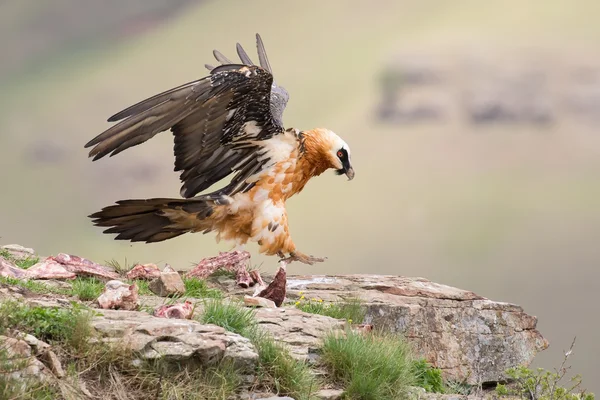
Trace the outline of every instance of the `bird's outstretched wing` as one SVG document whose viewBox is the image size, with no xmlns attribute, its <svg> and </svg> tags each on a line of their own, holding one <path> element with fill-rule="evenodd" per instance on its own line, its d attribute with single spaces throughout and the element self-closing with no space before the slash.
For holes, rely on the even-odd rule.
<svg viewBox="0 0 600 400">
<path fill-rule="evenodd" d="M 209 76 L 166 91 L 138 103 L 110 117 L 109 122 L 121 121 L 87 143 L 85 147 L 93 147 L 88 155 L 96 160 L 108 154 L 115 155 L 126 149 L 144 142 L 161 132 L 170 129 L 174 134 L 175 171 L 182 171 L 180 177 L 183 183 L 181 193 L 184 198 L 192 197 L 229 175 L 235 173 L 229 185 L 216 193 L 230 195 L 247 189 L 252 185 L 246 182 L 247 178 L 269 165 L 269 153 L 262 145 L 264 141 L 283 132 L 282 114 L 289 98 L 285 89 L 274 84 L 270 66 L 260 37 L 257 33 L 257 44 L 260 66 L 255 66 L 239 43 L 236 48 L 243 64 L 234 64 L 216 50 L 212 53 L 222 65 L 215 67 L 207 66 L 210 70 Z"/>
</svg>

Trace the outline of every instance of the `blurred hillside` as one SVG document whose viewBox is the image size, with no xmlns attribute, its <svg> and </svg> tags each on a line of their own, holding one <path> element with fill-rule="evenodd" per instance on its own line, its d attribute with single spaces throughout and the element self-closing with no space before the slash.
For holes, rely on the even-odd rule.
<svg viewBox="0 0 600 400">
<path fill-rule="evenodd" d="M 251 6 L 232 1 L 157 1 L 54 2 L 52 7 L 30 0 L 0 2 L 1 52 L 8 58 L 0 70 L 0 158 L 5 166 L 0 173 L 0 242 L 27 245 L 45 254 L 68 252 L 101 261 L 110 258 L 169 263 L 180 268 L 230 246 L 214 243 L 213 236 L 190 235 L 155 245 L 119 243 L 90 224 L 87 215 L 119 199 L 178 196 L 180 183 L 173 170 L 172 139 L 167 132 L 114 158 L 92 163 L 82 145 L 108 127 L 108 116 L 148 96 L 205 75 L 204 63 L 212 61 L 212 48 L 233 56 L 237 41 L 253 49 L 254 32 L 261 32 L 278 82 L 292 94 L 284 118 L 288 126 L 304 129 L 320 126 L 335 130 L 350 144 L 357 176 L 351 183 L 330 173 L 313 181 L 301 195 L 289 202 L 290 229 L 300 250 L 330 259 L 320 266 L 292 266 L 292 272 L 321 273 L 386 273 L 425 277 L 523 306 L 527 312 L 540 317 L 539 330 L 551 341 L 551 347 L 538 362 L 551 367 L 576 334 L 578 340 L 573 369 L 582 373 L 588 388 L 600 393 L 600 386 L 590 379 L 600 374 L 600 346 L 594 338 L 599 325 L 593 288 L 600 277 L 600 249 L 596 243 L 600 233 L 600 137 L 596 128 L 600 114 L 599 2 L 591 0 L 465 1 L 405 1 L 253 2 Z M 256 256 L 255 262 L 272 271 L 276 260 Z"/>
<path fill-rule="evenodd" d="M 167 2 L 160 0 L 108 0 L 100 2 L 92 0 L 56 0 L 51 3 L 15 0 L 1 0 L 0 5 L 0 47 L 3 51 L 3 61 L 0 65 L 0 83 L 14 75 L 26 72 L 38 72 L 37 67 L 48 64 L 78 50 L 78 52 L 142 33 L 157 27 L 164 20 L 175 16 L 190 3 L 199 3 L 201 0 L 174 0 Z"/>
</svg>

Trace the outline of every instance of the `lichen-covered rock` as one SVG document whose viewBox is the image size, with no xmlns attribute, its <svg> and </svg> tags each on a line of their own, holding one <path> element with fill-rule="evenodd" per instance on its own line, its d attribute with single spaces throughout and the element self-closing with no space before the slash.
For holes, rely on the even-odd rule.
<svg viewBox="0 0 600 400">
<path fill-rule="evenodd" d="M 337 276 L 315 275 L 299 276 L 287 276 L 287 301 L 294 302 L 300 298 L 302 291 L 305 298 L 318 298 L 325 301 L 335 302 L 353 298 L 361 299 L 366 309 L 365 321 L 352 321 L 368 325 L 358 325 L 357 329 L 365 331 L 382 328 L 403 334 L 418 354 L 443 371 L 446 378 L 471 384 L 501 381 L 505 379 L 504 371 L 511 367 L 530 364 L 537 353 L 548 347 L 548 342 L 536 329 L 537 319 L 527 314 L 517 305 L 489 300 L 472 292 L 432 282 L 426 279 L 392 276 L 370 275 L 349 275 Z M 315 321 L 309 320 L 304 324 L 299 324 L 293 319 L 278 318 L 277 310 L 257 309 L 257 316 L 267 318 L 264 327 L 277 333 L 277 338 L 292 343 L 303 329 L 311 329 Z M 210 280 L 230 295 L 247 295 L 249 291 L 240 289 L 233 280 L 227 281 Z M 299 311 L 284 307 L 281 311 L 285 317 Z M 321 335 L 315 332 L 315 341 Z M 269 324 L 269 319 L 273 319 L 274 324 Z"/>
<path fill-rule="evenodd" d="M 310 360 L 315 357 L 321 345 L 321 340 L 329 333 L 336 330 L 342 330 L 347 324 L 343 321 L 321 315 L 305 313 L 295 308 L 261 308 L 256 310 L 256 318 L 260 326 L 272 335 L 276 341 L 286 344 L 295 358 L 303 360 Z"/>
<path fill-rule="evenodd" d="M 117 280 L 112 280 L 106 283 L 104 290 L 97 300 L 100 308 L 107 309 L 112 309 L 133 310 L 137 309 L 139 305 L 138 298 L 138 288 L 136 284 L 130 285 Z"/>
<path fill-rule="evenodd" d="M 301 289 L 308 298 L 316 297 L 329 301 L 339 301 L 349 298 L 359 298 L 363 300 L 367 311 L 364 323 L 403 334 L 419 354 L 441 370 L 447 378 L 472 384 L 501 381 L 505 378 L 504 371 L 508 368 L 523 364 L 528 365 L 537 353 L 548 347 L 548 342 L 536 329 L 537 319 L 525 313 L 521 307 L 512 304 L 492 301 L 471 292 L 440 284 L 421 278 L 368 275 L 349 275 L 345 276 L 295 276 L 288 279 L 288 295 L 291 299 L 298 298 Z"/>
<path fill-rule="evenodd" d="M 21 381 L 25 390 L 29 381 L 34 382 L 46 382 L 52 375 L 51 371 L 40 361 L 34 355 L 31 348 L 26 341 L 15 338 L 4 336 L 0 336 L 0 348 L 4 350 L 3 371 L 10 371 L 5 377 Z"/>
<path fill-rule="evenodd" d="M 142 312 L 109 310 L 103 310 L 101 316 L 96 316 L 92 321 L 92 326 L 100 335 L 103 341 L 117 341 L 127 346 L 134 351 L 143 359 L 162 359 L 180 364 L 199 365 L 213 365 L 222 360 L 231 360 L 233 364 L 245 371 L 252 372 L 256 366 L 258 355 L 255 349 L 248 339 L 214 325 L 205 325 L 193 320 L 173 319 L 158 318 Z"/>
</svg>

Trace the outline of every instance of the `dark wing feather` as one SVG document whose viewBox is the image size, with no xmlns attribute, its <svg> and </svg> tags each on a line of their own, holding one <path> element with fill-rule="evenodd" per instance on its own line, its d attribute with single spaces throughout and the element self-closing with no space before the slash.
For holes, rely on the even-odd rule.
<svg viewBox="0 0 600 400">
<path fill-rule="evenodd" d="M 268 60 L 262 39 L 259 34 L 256 34 L 257 43 L 257 47 L 259 59 L 259 64 L 260 62 L 261 67 L 272 73 L 272 70 L 270 64 Z"/>
<path fill-rule="evenodd" d="M 244 65 L 254 65 L 254 64 L 251 60 L 248 55 L 243 48 L 239 43 L 236 44 L 236 48 L 239 58 L 240 56 L 240 59 Z"/>
<path fill-rule="evenodd" d="M 138 103 L 112 116 L 109 120 L 119 122 L 86 144 L 95 160 L 109 154 L 114 155 L 128 148 L 142 143 L 163 131 L 170 129 L 174 135 L 175 170 L 180 171 L 183 184 L 181 192 L 183 197 L 191 197 L 231 174 L 235 173 L 229 185 L 208 195 L 231 195 L 248 189 L 253 185 L 245 180 L 262 169 L 269 161 L 260 142 L 283 132 L 282 115 L 288 96 L 284 89 L 274 85 L 271 73 L 266 69 L 252 65 L 248 56 L 239 45 L 238 54 L 245 64 L 233 64 L 220 52 L 214 51 L 215 58 L 224 64 L 212 69 L 209 76 L 161 93 Z M 265 66 L 266 55 L 262 43 L 258 45 L 261 65 Z"/>
<path fill-rule="evenodd" d="M 283 112 L 289 99 L 289 95 L 287 91 L 284 87 L 277 85 L 274 81 L 270 96 L 271 112 L 275 121 L 280 125 L 283 125 L 282 118 Z M 272 71 L 261 36 L 257 32 L 256 36 L 258 56 L 259 56 L 259 62 L 261 67 L 271 73 Z M 236 49 L 239 57 L 243 64 L 249 66 L 254 65 L 247 53 L 239 43 L 236 43 Z M 217 61 L 224 65 L 229 63 L 227 58 L 223 54 L 214 49 L 213 53 Z M 210 71 L 211 71 L 215 68 L 208 64 L 204 66 Z M 227 60 L 224 63 L 223 59 Z"/>
<path fill-rule="evenodd" d="M 262 167 L 267 160 L 259 161 L 257 154 L 261 149 L 254 142 L 266 140 L 283 131 L 283 126 L 276 123 L 270 111 L 269 97 L 272 85 L 272 76 L 266 71 L 258 67 L 251 67 L 240 65 L 223 65 L 212 70 L 214 90 L 220 91 L 221 95 L 210 99 L 202 110 L 205 115 L 201 117 L 192 116 L 173 127 L 175 138 L 176 170 L 182 170 L 181 178 L 184 183 L 181 196 L 190 197 L 208 188 L 234 171 L 241 171 L 244 179 Z M 229 190 L 227 194 L 231 195 L 237 191 Z M 247 129 L 248 125 L 257 129 Z"/>
</svg>

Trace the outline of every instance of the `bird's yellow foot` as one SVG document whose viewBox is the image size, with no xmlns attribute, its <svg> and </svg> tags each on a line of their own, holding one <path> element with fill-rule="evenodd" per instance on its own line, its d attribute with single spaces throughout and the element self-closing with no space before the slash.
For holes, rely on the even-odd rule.
<svg viewBox="0 0 600 400">
<path fill-rule="evenodd" d="M 324 262 L 328 257 L 320 257 L 310 256 L 300 252 L 296 251 L 291 253 L 288 258 L 282 258 L 280 261 L 286 265 L 294 261 L 298 261 L 307 264 L 312 265 L 318 262 Z"/>
</svg>

